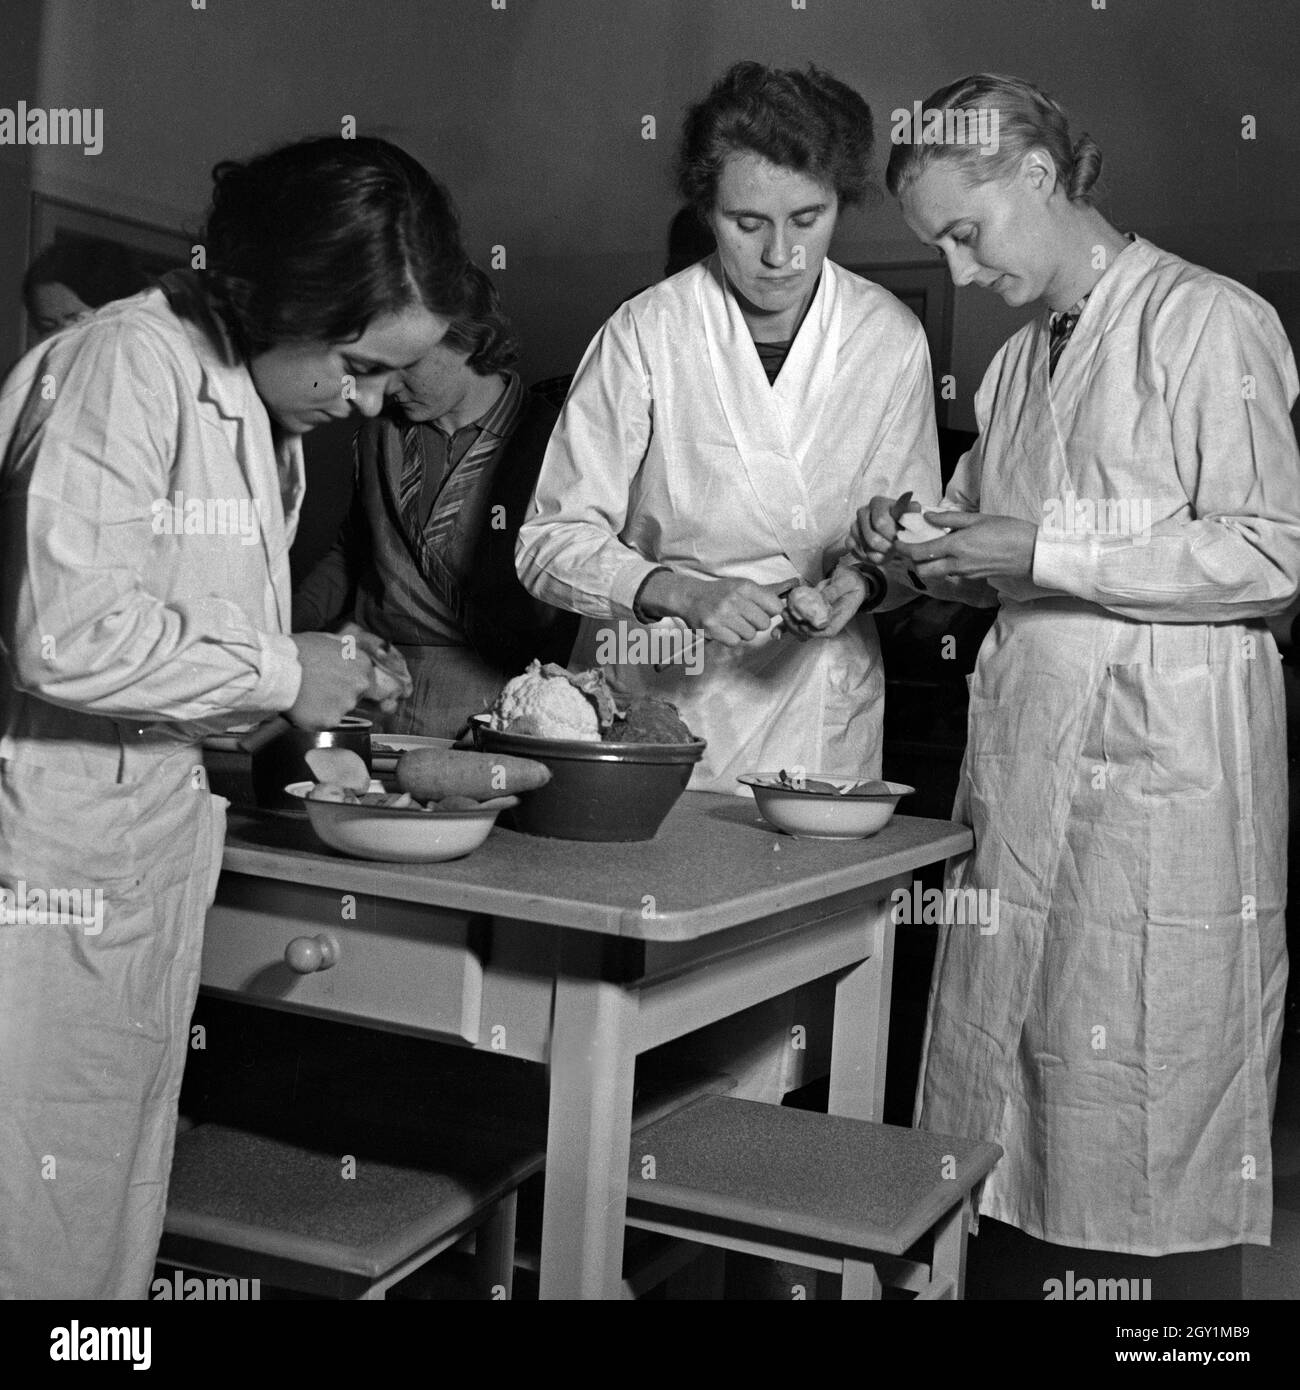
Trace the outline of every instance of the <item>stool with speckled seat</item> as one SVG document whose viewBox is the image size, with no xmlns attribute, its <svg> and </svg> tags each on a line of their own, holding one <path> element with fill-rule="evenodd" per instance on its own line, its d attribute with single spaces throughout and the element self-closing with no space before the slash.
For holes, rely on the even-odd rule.
<svg viewBox="0 0 1300 1390">
<path fill-rule="evenodd" d="M 974 1191 L 1003 1153 L 996 1144 L 719 1096 L 707 1096 L 642 1130 L 634 1139 L 629 1175 L 628 1220 L 629 1226 L 841 1275 L 843 1299 L 880 1299 L 882 1285 L 911 1291 L 918 1299 L 960 1299 L 963 1293 L 966 1240 Z"/>
<path fill-rule="evenodd" d="M 514 1144 L 499 1134 L 447 1129 L 432 1143 L 403 1145 L 400 1156 L 383 1149 L 348 1154 L 343 1147 L 294 1142 L 207 1122 L 177 1136 L 160 1260 L 183 1268 L 223 1276 L 256 1277 L 275 1287 L 324 1297 L 382 1299 L 387 1289 L 474 1230 L 476 1277 L 485 1294 L 508 1298 L 512 1289 L 516 1195 L 520 1185 L 544 1166 L 544 1148 L 523 1138 Z"/>
<path fill-rule="evenodd" d="M 270 1134 L 213 1122 L 202 1123 L 176 1136 L 160 1262 L 221 1277 L 256 1277 L 271 1287 L 328 1298 L 381 1300 L 390 1287 L 474 1231 L 475 1281 L 485 1296 L 510 1298 L 515 1264 L 516 1197 L 519 1186 L 545 1167 L 546 1092 L 527 1083 L 506 1083 L 491 1092 L 487 1109 L 470 1109 L 463 1092 L 444 1106 L 417 1115 L 418 1092 L 397 1095 L 390 1107 L 405 1119 L 382 1124 L 343 1111 L 280 1117 Z M 653 1124 L 699 1097 L 734 1088 L 734 1078 L 718 1073 L 681 1075 L 653 1075 L 637 1094 L 633 1130 Z"/>
</svg>

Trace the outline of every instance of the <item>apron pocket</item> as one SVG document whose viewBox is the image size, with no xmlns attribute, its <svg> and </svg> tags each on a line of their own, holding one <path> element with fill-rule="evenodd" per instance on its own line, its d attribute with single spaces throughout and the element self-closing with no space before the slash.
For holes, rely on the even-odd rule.
<svg viewBox="0 0 1300 1390">
<path fill-rule="evenodd" d="M 1234 741 L 1233 731 L 1219 729 L 1219 683 L 1228 676 L 1227 668 L 1208 664 L 1160 669 L 1142 663 L 1107 667 L 1103 747 L 1112 785 L 1128 787 L 1142 795 L 1161 797 L 1203 796 L 1215 792 L 1225 781 L 1224 761 Z"/>
<path fill-rule="evenodd" d="M 1170 668 L 1134 664 L 1108 668 L 1103 738 L 1111 787 L 1115 795 L 1124 794 L 1136 812 L 1131 883 L 1146 879 L 1145 916 L 1152 924 L 1176 924 L 1203 931 L 1239 928 L 1245 884 L 1255 881 L 1253 837 L 1243 820 L 1247 807 L 1238 755 L 1242 730 L 1224 726 L 1223 715 L 1232 705 L 1221 684 L 1235 677 L 1227 666 L 1208 664 Z"/>
<path fill-rule="evenodd" d="M 140 902 L 149 891 L 138 868 L 139 857 L 133 831 L 137 816 L 134 786 L 63 773 L 49 767 L 8 760 L 0 762 L 0 879 L 25 880 L 30 888 L 102 890 L 104 899 L 116 905 Z"/>
</svg>

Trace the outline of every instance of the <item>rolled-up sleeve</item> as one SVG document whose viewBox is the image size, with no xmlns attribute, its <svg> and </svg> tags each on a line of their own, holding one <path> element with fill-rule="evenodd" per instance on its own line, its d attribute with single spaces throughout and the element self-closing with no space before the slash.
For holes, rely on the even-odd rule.
<svg viewBox="0 0 1300 1390">
<path fill-rule="evenodd" d="M 202 440 L 180 437 L 180 392 L 187 388 L 178 364 L 139 328 L 119 320 L 55 339 L 41 359 L 22 362 L 11 376 L 0 401 L 0 434 L 5 450 L 0 482 L 0 531 L 4 579 L 0 629 L 13 685 L 52 703 L 81 711 L 131 719 L 195 721 L 241 711 L 256 713 L 287 709 L 297 697 L 302 672 L 295 645 L 283 632 L 260 630 L 233 598 L 217 593 L 170 597 L 157 577 L 157 510 L 171 494 L 173 470 L 181 449 L 202 449 Z M 250 551 L 249 564 L 261 564 L 261 555 Z"/>
<path fill-rule="evenodd" d="M 631 317 L 624 308 L 606 323 L 584 355 L 547 449 L 526 520 L 520 528 L 515 562 L 521 582 L 532 594 L 550 604 L 595 618 L 633 618 L 633 601 L 645 577 L 659 566 L 619 539 L 626 522 L 631 488 L 649 446 L 653 429 L 651 389 Z"/>
<path fill-rule="evenodd" d="M 1034 552 L 1033 578 L 1036 585 L 1093 601 L 1121 615 L 1147 621 L 1201 623 L 1235 621 L 1279 613 L 1293 600 L 1300 584 L 1300 459 L 1289 411 L 1297 396 L 1296 365 L 1273 311 L 1240 295 L 1220 290 L 1211 299 L 1200 318 L 1189 323 L 1189 312 L 1168 313 L 1164 333 L 1168 347 L 1155 350 L 1175 365 L 1167 398 L 1176 466 L 1189 500 L 1191 520 L 1155 524 L 1148 535 L 1063 535 L 1040 528 Z"/>
</svg>

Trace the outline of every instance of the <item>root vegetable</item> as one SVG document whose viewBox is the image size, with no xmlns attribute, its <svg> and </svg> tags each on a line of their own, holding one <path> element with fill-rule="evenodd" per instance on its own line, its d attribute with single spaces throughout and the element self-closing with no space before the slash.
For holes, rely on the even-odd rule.
<svg viewBox="0 0 1300 1390">
<path fill-rule="evenodd" d="M 830 621 L 831 611 L 830 604 L 818 588 L 801 584 L 790 591 L 786 599 L 786 606 L 792 616 L 801 623 L 817 629 L 826 627 Z"/>
<path fill-rule="evenodd" d="M 444 799 L 451 796 L 472 797 L 476 802 L 503 795 L 523 793 L 545 785 L 551 778 L 550 768 L 536 761 L 501 754 L 438 749 L 412 749 L 403 753 L 397 762 L 396 777 L 398 786 L 419 800 Z"/>
<path fill-rule="evenodd" d="M 918 544 L 942 538 L 949 533 L 946 529 L 933 525 L 924 519 L 922 511 L 907 512 L 898 524 L 899 539 L 908 544 Z"/>
</svg>

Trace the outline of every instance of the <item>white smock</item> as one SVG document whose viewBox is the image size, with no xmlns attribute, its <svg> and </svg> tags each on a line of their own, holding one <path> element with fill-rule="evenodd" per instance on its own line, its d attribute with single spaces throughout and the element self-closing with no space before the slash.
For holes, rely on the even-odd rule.
<svg viewBox="0 0 1300 1390">
<path fill-rule="evenodd" d="M 1031 520 L 1038 528 L 1031 580 L 997 582 L 1003 605 L 970 679 L 969 735 L 955 817 L 974 828 L 976 850 L 949 866 L 949 886 L 991 896 L 962 903 L 967 922 L 940 931 L 916 1120 L 930 1130 L 997 1141 L 1006 1154 L 985 1184 L 980 1211 L 1051 1243 L 1153 1256 L 1270 1240 L 1270 1117 L 1276 1091 L 1284 992 L 1287 772 L 1282 673 L 1265 617 L 1286 608 L 1300 583 L 1300 463 L 1288 411 L 1298 392 L 1294 360 L 1273 310 L 1249 290 L 1136 239 L 1099 279 L 1049 382 L 1047 316 L 1023 328 L 996 355 L 976 399 L 980 439 L 959 465 L 945 501 L 952 508 Z M 996 907 L 996 933 L 980 929 Z"/>
<path fill-rule="evenodd" d="M 550 443 L 516 554 L 524 586 L 549 603 L 586 615 L 569 664 L 602 665 L 618 690 L 668 699 L 708 747 L 690 789 L 748 794 L 735 779 L 745 773 L 791 767 L 876 778 L 880 770 L 884 688 L 875 623 L 860 613 L 836 637 L 802 642 L 769 634 L 731 649 L 714 640 L 704 645 L 702 672 L 679 660 L 658 669 L 635 646 L 633 601 L 642 582 L 659 565 L 700 578 L 819 582 L 845 552 L 856 511 L 874 495 L 913 491 L 922 502 L 938 496 L 938 461 L 929 358 L 924 332 L 914 314 L 881 288 L 826 260 L 813 298 L 775 383 L 769 383 L 743 315 L 714 255 L 622 305 L 585 353 Z M 653 626 L 683 629 L 675 618 Z"/>
<path fill-rule="evenodd" d="M 146 1295 L 161 1231 L 189 1024 L 198 984 L 203 924 L 220 869 L 226 803 L 208 793 L 198 742 L 204 734 L 292 705 L 302 673 L 291 638 L 288 552 L 303 488 L 300 442 L 273 447 L 271 424 L 245 367 L 235 359 L 193 288 L 181 278 L 170 289 L 198 321 L 177 317 L 160 289 L 112 305 L 24 356 L 0 391 L 0 551 L 4 565 L 0 625 L 6 669 L 0 696 L 0 888 L 59 919 L 0 923 L 0 1298 L 140 1298 Z"/>
</svg>

